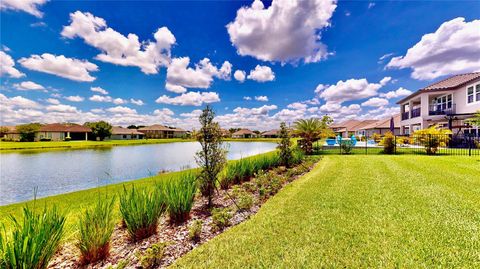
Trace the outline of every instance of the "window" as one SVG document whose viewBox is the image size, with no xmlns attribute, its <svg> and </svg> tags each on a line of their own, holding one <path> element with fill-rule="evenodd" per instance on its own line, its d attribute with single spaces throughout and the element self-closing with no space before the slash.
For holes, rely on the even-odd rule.
<svg viewBox="0 0 480 269">
<path fill-rule="evenodd" d="M 452 108 L 452 95 L 451 94 L 447 95 L 441 96 L 435 99 L 435 110 L 438 111 L 442 111 L 448 108 L 448 109 Z"/>
<path fill-rule="evenodd" d="M 470 104 L 476 102 L 480 102 L 480 83 L 478 83 L 473 85 L 467 86 L 467 104 Z"/>
<path fill-rule="evenodd" d="M 123 135 L 123 139 L 126 139 L 127 137 L 127 135 Z"/>
</svg>

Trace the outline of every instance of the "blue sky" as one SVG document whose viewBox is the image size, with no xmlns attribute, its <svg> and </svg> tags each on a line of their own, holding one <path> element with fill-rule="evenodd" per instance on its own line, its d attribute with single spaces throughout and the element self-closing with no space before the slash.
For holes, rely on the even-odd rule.
<svg viewBox="0 0 480 269">
<path fill-rule="evenodd" d="M 398 113 L 397 100 L 420 88 L 449 75 L 480 70 L 480 1 L 396 1 L 343 1 L 335 2 L 324 0 L 300 1 L 186 1 L 80 1 L 4 0 L 1 5 L 1 118 L 2 124 L 15 124 L 32 121 L 47 122 L 80 122 L 104 119 L 118 125 L 157 123 L 191 128 L 196 125 L 198 110 L 210 103 L 216 111 L 223 127 L 246 127 L 263 130 L 277 127 L 280 121 L 292 122 L 299 118 L 330 114 L 336 121 L 351 118 L 382 118 Z M 126 42 L 128 34 L 135 34 L 142 43 L 138 47 Z M 109 93 L 93 92 L 99 87 Z"/>
</svg>

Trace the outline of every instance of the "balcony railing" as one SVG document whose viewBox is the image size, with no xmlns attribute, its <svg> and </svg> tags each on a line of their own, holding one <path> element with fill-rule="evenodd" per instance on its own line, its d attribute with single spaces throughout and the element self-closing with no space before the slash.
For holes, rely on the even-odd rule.
<svg viewBox="0 0 480 269">
<path fill-rule="evenodd" d="M 401 120 L 405 120 L 409 119 L 409 112 L 408 111 L 401 114 Z"/>
<path fill-rule="evenodd" d="M 429 115 L 448 115 L 455 114 L 456 109 L 456 105 L 454 104 L 437 104 L 433 105 L 429 105 Z"/>
<path fill-rule="evenodd" d="M 411 111 L 411 118 L 419 117 L 421 114 L 421 109 L 420 107 L 412 110 Z"/>
</svg>

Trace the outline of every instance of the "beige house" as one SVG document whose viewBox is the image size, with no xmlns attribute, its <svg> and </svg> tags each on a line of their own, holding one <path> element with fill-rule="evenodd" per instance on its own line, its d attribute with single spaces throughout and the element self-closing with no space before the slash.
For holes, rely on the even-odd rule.
<svg viewBox="0 0 480 269">
<path fill-rule="evenodd" d="M 4 140 L 11 141 L 19 141 L 20 139 L 20 133 L 17 131 L 15 126 L 1 126 L 0 129 L 0 138 Z"/>
<path fill-rule="evenodd" d="M 187 132 L 184 130 L 180 128 L 169 127 L 157 124 L 156 125 L 148 126 L 141 128 L 138 129 L 138 131 L 144 134 L 146 139 L 151 138 L 180 138 L 185 137 Z"/>
<path fill-rule="evenodd" d="M 384 135 L 386 133 L 392 130 L 390 130 L 391 121 L 392 117 L 388 117 L 386 118 L 381 120 L 377 120 L 372 123 L 371 123 L 360 128 L 359 131 L 360 132 L 365 136 L 370 137 L 374 134 Z M 394 131 L 394 135 L 400 135 L 400 114 L 398 114 L 393 116 Z"/>
<path fill-rule="evenodd" d="M 140 132 L 136 129 L 131 129 L 120 127 L 112 127 L 112 134 L 110 137 L 111 140 L 126 140 L 139 139 L 143 139 L 145 135 L 143 134 L 145 133 Z"/>
<path fill-rule="evenodd" d="M 268 131 L 261 133 L 261 136 L 264 138 L 277 138 L 279 135 L 279 130 L 272 130 Z"/>
<path fill-rule="evenodd" d="M 254 132 L 248 129 L 240 129 L 240 130 L 232 134 L 232 138 L 253 138 L 257 136 Z"/>
<path fill-rule="evenodd" d="M 93 139 L 91 128 L 76 124 L 69 124 L 55 123 L 53 124 L 48 124 L 41 126 L 39 130 L 35 136 L 35 141 L 40 141 L 44 140 L 53 141 L 62 141 L 66 139 L 75 140 L 86 140 Z"/>
<path fill-rule="evenodd" d="M 478 135 L 479 132 L 478 127 L 473 127 L 468 125 L 465 120 L 473 116 L 476 111 L 480 110 L 480 72 L 457 75 L 453 76 L 430 85 L 408 96 L 397 102 L 400 106 L 401 113 L 400 130 L 401 134 L 409 134 L 414 131 L 427 128 L 436 124 L 442 127 L 451 129 L 454 134 L 463 133 L 472 133 Z"/>
</svg>

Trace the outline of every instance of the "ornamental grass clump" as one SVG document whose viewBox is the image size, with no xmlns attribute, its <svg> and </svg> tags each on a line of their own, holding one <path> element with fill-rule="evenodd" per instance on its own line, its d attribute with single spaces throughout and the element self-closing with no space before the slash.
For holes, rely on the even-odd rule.
<svg viewBox="0 0 480 269">
<path fill-rule="evenodd" d="M 197 192 L 197 187 L 196 174 L 192 173 L 184 173 L 180 177 L 167 179 L 162 181 L 159 185 L 160 190 L 165 200 L 166 210 L 169 213 L 170 224 L 181 223 L 189 219 L 191 210 L 194 203 L 194 199 Z"/>
<path fill-rule="evenodd" d="M 23 219 L 19 220 L 12 215 L 11 218 L 13 225 L 13 231 L 8 235 L 4 227 L 0 237 L 0 264 L 1 268 L 7 268 L 11 269 L 18 268 L 31 268 L 40 269 L 47 268 L 48 264 L 60 246 L 61 241 L 64 233 L 64 228 L 66 217 L 62 214 L 54 207 L 50 209 L 45 208 L 41 214 L 36 214 L 26 206 L 23 210 Z"/>
<path fill-rule="evenodd" d="M 111 238 L 115 225 L 115 220 L 113 212 L 115 201 L 115 197 L 111 199 L 99 199 L 93 208 L 86 210 L 82 216 L 80 216 L 78 223 L 78 229 L 79 231 L 76 246 L 79 250 L 81 254 L 81 259 L 80 261 L 83 265 L 103 260 L 109 256 Z"/>
<path fill-rule="evenodd" d="M 158 188 L 150 192 L 145 189 L 139 190 L 132 187 L 129 191 L 126 187 L 120 197 L 120 211 L 126 228 L 132 240 L 135 241 L 141 240 L 157 233 L 158 220 L 164 212 L 166 207 L 165 205 L 164 198 L 161 194 Z"/>
</svg>

